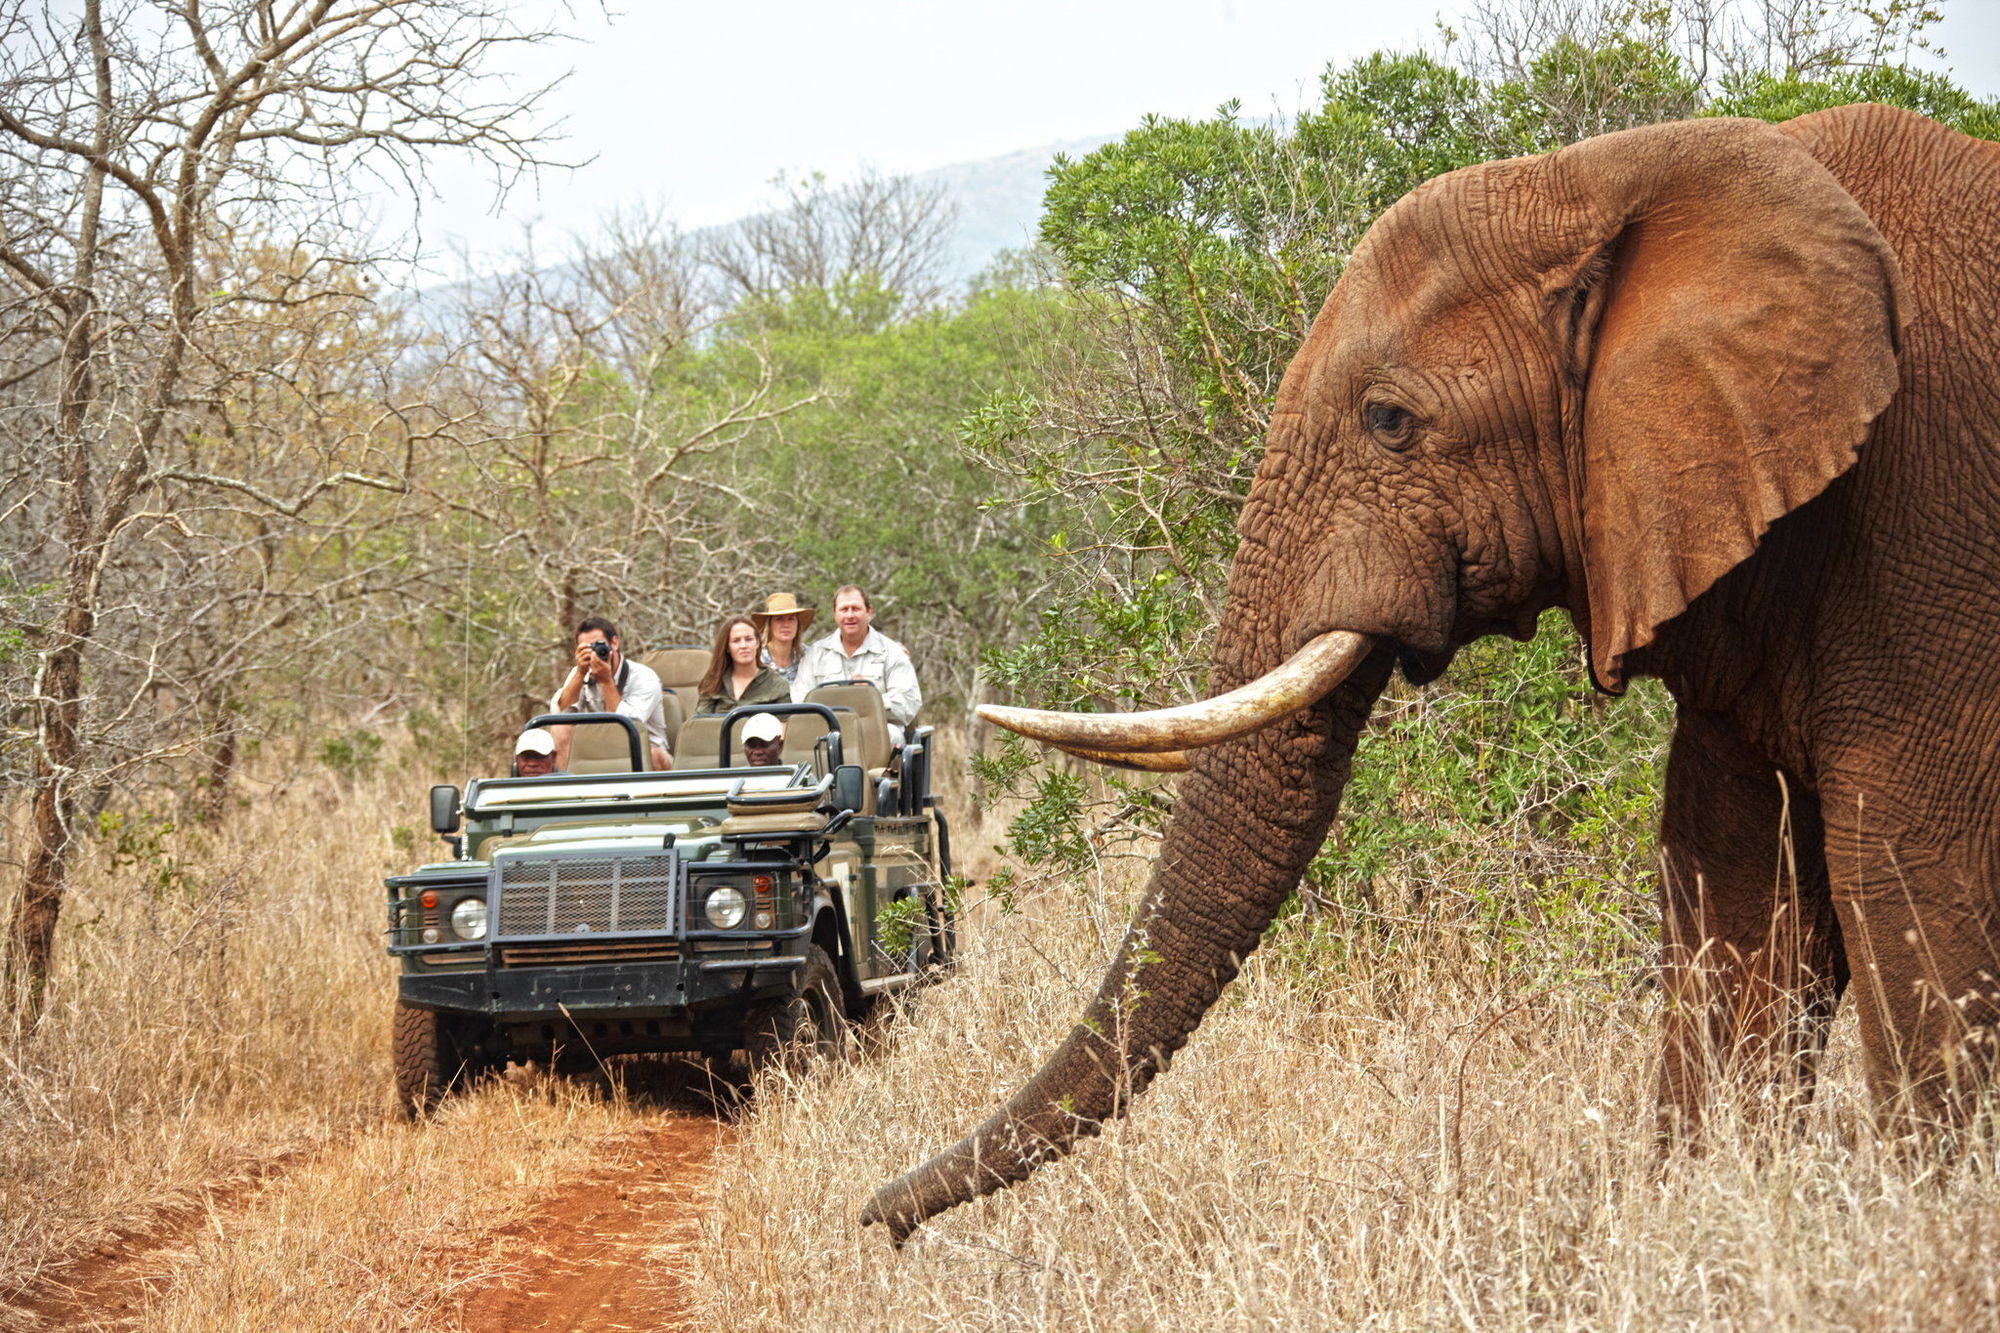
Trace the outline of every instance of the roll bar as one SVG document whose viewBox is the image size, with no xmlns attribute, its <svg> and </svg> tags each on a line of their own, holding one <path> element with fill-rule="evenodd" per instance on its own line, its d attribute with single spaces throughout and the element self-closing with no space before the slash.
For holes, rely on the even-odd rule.
<svg viewBox="0 0 2000 1333">
<path fill-rule="evenodd" d="M 645 772 L 648 768 L 645 758 L 646 752 L 638 726 L 630 717 L 614 712 L 558 713 L 537 715 L 522 726 L 521 731 L 542 727 L 612 722 L 622 726 L 627 734 L 633 772 Z"/>
</svg>

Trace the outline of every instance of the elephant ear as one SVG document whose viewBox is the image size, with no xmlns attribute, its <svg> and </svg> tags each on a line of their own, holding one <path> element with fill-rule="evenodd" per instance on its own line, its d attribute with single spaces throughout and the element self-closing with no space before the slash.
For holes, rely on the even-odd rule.
<svg viewBox="0 0 2000 1333">
<path fill-rule="evenodd" d="M 1874 224 L 1829 171 L 1790 136 L 1764 122 L 1716 119 L 1637 129 L 1590 140 L 1552 155 L 1561 189 L 1599 226 L 1577 249 L 1556 315 L 1571 325 L 1573 379 L 1582 378 L 1581 427 L 1571 444 L 1581 462 L 1580 511 L 1593 671 L 1607 690 L 1622 687 L 1624 658 L 1752 552 L 1773 521 L 1816 496 L 1854 461 L 1863 438 L 1898 386 L 1900 275 L 1894 254 Z"/>
</svg>

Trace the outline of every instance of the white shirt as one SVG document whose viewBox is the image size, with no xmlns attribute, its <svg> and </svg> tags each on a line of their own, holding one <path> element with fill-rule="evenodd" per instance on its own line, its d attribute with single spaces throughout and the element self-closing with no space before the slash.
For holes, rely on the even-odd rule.
<svg viewBox="0 0 2000 1333">
<path fill-rule="evenodd" d="M 620 702 L 615 712 L 635 720 L 653 745 L 667 752 L 662 682 L 652 669 L 638 662 L 623 658 L 619 671 Z M 549 712 L 606 712 L 603 695 L 594 676 L 586 678 L 575 704 L 566 710 L 560 706 L 561 687 L 549 702 Z"/>
<path fill-rule="evenodd" d="M 871 628 L 853 655 L 844 652 L 838 631 L 806 647 L 791 689 L 794 702 L 803 702 L 811 689 L 823 684 L 852 679 L 863 679 L 875 684 L 881 693 L 889 720 L 902 728 L 911 724 L 922 703 L 921 689 L 908 652 L 900 644 Z"/>
</svg>

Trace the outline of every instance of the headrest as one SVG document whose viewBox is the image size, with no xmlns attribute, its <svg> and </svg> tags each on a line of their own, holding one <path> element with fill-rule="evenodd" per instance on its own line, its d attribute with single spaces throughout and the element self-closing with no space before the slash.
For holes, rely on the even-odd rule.
<svg viewBox="0 0 2000 1333">
<path fill-rule="evenodd" d="M 670 688 L 695 688 L 706 671 L 711 651 L 706 648 L 681 645 L 651 651 L 640 656 L 638 660 L 653 670 L 659 677 L 663 686 Z"/>
</svg>

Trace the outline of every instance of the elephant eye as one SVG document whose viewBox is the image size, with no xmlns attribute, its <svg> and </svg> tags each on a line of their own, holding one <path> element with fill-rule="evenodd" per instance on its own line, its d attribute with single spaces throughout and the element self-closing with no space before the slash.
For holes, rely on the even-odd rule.
<svg viewBox="0 0 2000 1333">
<path fill-rule="evenodd" d="M 1416 419 L 1409 411 L 1392 403 L 1372 402 L 1364 406 L 1363 413 L 1366 429 L 1380 445 L 1394 451 L 1401 451 L 1410 447 L 1416 440 Z"/>
</svg>

